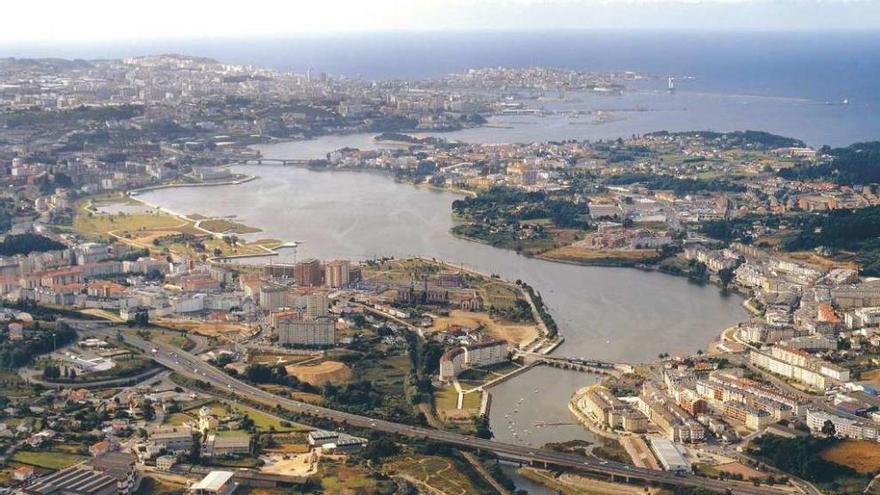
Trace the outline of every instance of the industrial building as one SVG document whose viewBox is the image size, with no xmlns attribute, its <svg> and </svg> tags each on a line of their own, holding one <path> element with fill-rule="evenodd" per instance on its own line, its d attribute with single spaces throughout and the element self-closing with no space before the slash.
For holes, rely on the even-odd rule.
<svg viewBox="0 0 880 495">
<path fill-rule="evenodd" d="M 231 471 L 211 471 L 201 480 L 191 486 L 188 492 L 193 495 L 230 495 L 234 492 L 238 485 L 234 480 L 234 473 Z"/>
<path fill-rule="evenodd" d="M 665 471 L 677 473 L 691 473 L 691 464 L 684 456 L 674 442 L 668 439 L 660 437 L 650 437 L 649 441 L 651 449 Z"/>
</svg>

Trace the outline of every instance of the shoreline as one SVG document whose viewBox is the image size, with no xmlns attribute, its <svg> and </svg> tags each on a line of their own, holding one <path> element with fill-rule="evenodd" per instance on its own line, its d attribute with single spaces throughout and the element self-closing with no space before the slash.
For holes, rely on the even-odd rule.
<svg viewBox="0 0 880 495">
<path fill-rule="evenodd" d="M 220 232 L 215 232 L 202 227 L 201 222 L 205 219 L 193 219 L 189 215 L 183 214 L 162 206 L 150 202 L 140 197 L 140 192 L 148 192 L 154 190 L 178 187 L 190 187 L 190 185 L 170 185 L 166 187 L 159 187 L 147 190 L 142 189 L 136 190 L 126 191 L 127 197 L 151 209 L 165 213 L 186 222 L 191 222 L 194 228 L 199 230 L 215 238 L 220 238 L 227 234 Z M 263 251 L 250 254 L 242 254 L 223 256 L 211 256 L 206 259 L 207 262 L 213 264 L 221 264 L 225 261 L 246 258 L 254 258 L 278 256 L 281 254 L 276 250 L 284 247 L 288 247 L 297 242 L 279 241 L 273 245 L 266 245 L 260 244 L 259 239 L 248 243 Z M 245 180 L 237 181 L 231 184 L 210 184 L 213 185 L 237 185 L 257 179 L 257 176 L 250 176 Z M 237 235 L 249 235 L 247 234 L 234 234 Z M 258 233 L 254 232 L 250 235 Z"/>
<path fill-rule="evenodd" d="M 130 197 L 138 195 L 142 193 L 158 190 L 174 188 L 197 187 L 209 187 L 231 185 L 237 185 L 249 182 L 255 180 L 260 177 L 253 175 L 248 175 L 242 178 L 224 181 L 186 184 L 170 183 L 144 187 L 125 191 Z"/>
<path fill-rule="evenodd" d="M 537 255 L 525 254 L 508 248 L 496 246 L 482 240 L 454 233 L 450 229 L 449 234 L 454 237 L 466 241 L 481 244 L 495 248 L 514 252 L 518 255 L 551 263 L 556 263 L 588 267 L 635 269 L 648 272 L 655 272 L 679 278 L 688 278 L 682 275 L 663 271 L 655 267 L 638 263 L 627 264 L 623 263 L 581 262 L 548 258 Z M 304 168 L 318 172 L 324 171 L 373 172 L 394 180 L 394 176 L 383 170 L 359 168 L 321 168 L 317 169 L 303 165 L 296 165 L 296 167 Z M 455 192 L 447 188 L 422 184 L 417 184 L 407 181 L 403 181 L 414 187 L 424 186 L 431 189 L 436 189 L 448 192 Z M 237 256 L 242 258 L 255 257 L 253 256 L 264 257 L 278 255 L 279 253 L 273 251 L 262 254 Z M 565 339 L 563 335 L 557 334 L 561 340 L 552 347 L 550 352 L 555 351 Z M 182 216 L 177 213 L 160 206 L 155 207 L 176 216 Z M 747 299 L 748 295 L 744 295 L 734 287 L 730 290 Z M 720 288 L 717 284 L 710 280 L 708 283 Z M 706 343 L 707 345 L 718 339 L 718 334 L 713 340 Z M 192 185 L 178 185 L 175 187 L 189 187 Z M 414 256 L 418 258 L 430 259 L 429 257 Z M 746 309 L 745 309 L 746 314 L 753 314 Z M 252 176 L 251 180 L 255 180 L 257 176 Z M 441 261 L 448 264 L 448 260 Z M 238 185 L 236 184 L 223 184 L 227 185 Z M 149 206 L 153 205 L 143 202 Z M 217 259 L 222 261 L 222 257 Z"/>
</svg>

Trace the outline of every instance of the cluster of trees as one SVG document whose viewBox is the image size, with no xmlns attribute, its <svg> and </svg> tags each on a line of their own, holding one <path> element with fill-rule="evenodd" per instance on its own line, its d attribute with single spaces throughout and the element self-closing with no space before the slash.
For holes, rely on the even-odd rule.
<svg viewBox="0 0 880 495">
<path fill-rule="evenodd" d="M 417 119 L 396 115 L 384 116 L 386 117 L 372 119 L 368 131 L 382 133 L 386 132 L 396 132 L 413 130 L 417 129 L 418 125 Z"/>
<path fill-rule="evenodd" d="M 63 376 L 64 380 L 75 380 L 77 376 L 76 371 L 70 368 L 66 368 L 62 371 L 60 367 L 54 364 L 47 364 L 44 368 L 42 374 L 42 379 L 49 381 L 56 381 Z"/>
<path fill-rule="evenodd" d="M 32 252 L 42 252 L 65 249 L 65 245 L 42 235 L 26 233 L 27 234 L 7 235 L 4 240 L 0 243 L 0 256 L 12 256 L 20 254 L 26 255 Z"/>
<path fill-rule="evenodd" d="M 806 164 L 778 171 L 779 176 L 788 179 L 806 180 L 815 179 L 832 180 L 842 184 L 867 184 L 880 182 L 880 141 L 856 143 L 846 147 L 832 149 L 826 146 L 821 149 L 822 154 L 831 158 L 819 164 Z"/>
<path fill-rule="evenodd" d="M 368 412 L 381 407 L 384 402 L 384 393 L 375 387 L 371 380 L 362 380 L 340 385 L 329 383 L 325 384 L 322 389 L 322 394 L 324 398 L 337 404 L 344 405 L 349 410 L 363 413 Z"/>
<path fill-rule="evenodd" d="M 737 147 L 744 147 L 764 149 L 768 149 L 788 147 L 802 147 L 806 145 L 803 141 L 796 139 L 761 131 L 746 130 L 721 133 L 712 131 L 694 131 L 678 132 L 672 133 L 668 131 L 659 131 L 646 134 L 646 136 L 668 136 L 697 137 L 708 140 L 714 140 L 719 141 L 728 146 Z"/>
<path fill-rule="evenodd" d="M 440 358 L 445 350 L 441 345 L 432 341 L 428 341 L 408 332 L 405 336 L 407 343 L 407 350 L 410 361 L 410 372 L 404 381 L 404 393 L 409 403 L 413 405 L 432 401 L 433 388 L 431 384 L 432 376 L 438 372 Z"/>
<path fill-rule="evenodd" d="M 363 453 L 363 457 L 373 462 L 381 462 L 382 459 L 396 455 L 400 452 L 400 448 L 394 440 L 388 436 L 383 434 L 372 434 L 369 442 Z"/>
<path fill-rule="evenodd" d="M 416 136 L 398 132 L 383 132 L 375 136 L 374 140 L 378 142 L 383 141 L 393 141 L 414 144 L 436 144 L 442 141 L 441 139 L 429 136 L 421 138 Z"/>
<path fill-rule="evenodd" d="M 852 210 L 834 210 L 820 214 L 800 215 L 794 222 L 798 233 L 785 239 L 782 245 L 785 250 L 796 251 L 821 247 L 857 251 L 863 274 L 871 276 L 880 275 L 880 205 Z"/>
<path fill-rule="evenodd" d="M 820 454 L 840 441 L 834 438 L 818 438 L 810 436 L 791 439 L 767 435 L 753 440 L 752 455 L 773 466 L 784 471 L 813 482 L 828 483 L 843 477 L 853 477 L 862 476 L 851 468 L 823 459 Z"/>
<path fill-rule="evenodd" d="M 6 126 L 10 128 L 65 124 L 70 125 L 85 120 L 103 123 L 109 120 L 127 120 L 144 114 L 144 105 L 130 105 L 126 104 L 113 106 L 80 106 L 75 108 L 55 111 L 31 110 L 23 110 L 7 113 L 5 117 Z"/>
<path fill-rule="evenodd" d="M 65 324 L 58 324 L 54 331 L 39 331 L 23 342 L 12 342 L 7 339 L 0 344 L 0 369 L 14 369 L 31 363 L 36 356 L 48 353 L 73 342 L 76 338 L 76 332 Z"/>
<path fill-rule="evenodd" d="M 527 302 L 521 299 L 517 299 L 512 307 L 498 308 L 493 305 L 490 309 L 491 314 L 500 316 L 511 321 L 517 322 L 532 321 L 532 317 L 531 308 Z"/>
<path fill-rule="evenodd" d="M 61 373 L 60 368 L 53 364 L 47 364 L 44 368 L 42 374 L 43 379 L 48 380 L 54 380 L 60 377 Z"/>
<path fill-rule="evenodd" d="M 12 198 L 0 198 L 0 233 L 9 231 L 18 212 L 17 206 L 15 200 Z"/>
<path fill-rule="evenodd" d="M 312 385 L 301 381 L 294 376 L 288 375 L 284 366 L 278 365 L 270 365 L 257 363 L 249 365 L 245 370 L 244 377 L 251 382 L 263 384 L 273 384 L 284 385 L 308 393 L 318 393 L 321 391 Z"/>
<path fill-rule="evenodd" d="M 541 295 L 528 284 L 518 279 L 516 283 L 527 291 L 532 300 L 535 305 L 540 316 L 548 330 L 548 337 L 553 338 L 558 334 L 558 327 L 555 321 L 543 302 Z"/>
<path fill-rule="evenodd" d="M 481 222 L 502 224 L 506 223 L 510 224 L 525 220 L 550 219 L 554 225 L 563 228 L 580 228 L 585 229 L 589 227 L 587 219 L 588 210 L 587 206 L 554 196 L 542 191 L 536 192 L 527 192 L 505 186 L 496 186 L 480 193 L 476 196 L 453 201 L 452 208 L 455 213 Z"/>
<path fill-rule="evenodd" d="M 796 225 L 799 229 L 799 233 L 795 236 L 786 239 L 783 246 L 789 250 L 808 249 L 821 246 L 849 249 L 858 249 L 866 244 L 874 245 L 880 236 L 880 205 L 852 210 L 844 209 L 834 210 L 821 214 L 802 215 L 796 221 Z"/>
</svg>

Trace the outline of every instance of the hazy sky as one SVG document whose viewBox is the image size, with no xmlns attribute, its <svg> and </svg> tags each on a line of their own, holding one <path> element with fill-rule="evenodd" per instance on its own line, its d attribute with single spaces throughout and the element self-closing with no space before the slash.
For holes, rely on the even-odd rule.
<svg viewBox="0 0 880 495">
<path fill-rule="evenodd" d="M 142 1 L 120 0 L 10 0 L 2 5 L 3 27 L 0 31 L 0 44 L 24 44 L 87 43 L 121 40 L 204 38 L 294 35 L 300 34 L 400 30 L 550 29 L 557 28 L 771 30 L 832 29 L 880 29 L 880 0 L 150 0 Z"/>
</svg>

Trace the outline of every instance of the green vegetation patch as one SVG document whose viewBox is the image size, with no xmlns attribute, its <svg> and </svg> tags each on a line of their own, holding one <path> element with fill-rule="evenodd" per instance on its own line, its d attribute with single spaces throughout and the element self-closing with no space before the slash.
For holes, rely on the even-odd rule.
<svg viewBox="0 0 880 495">
<path fill-rule="evenodd" d="M 749 447 L 748 454 L 781 470 L 812 482 L 821 483 L 826 490 L 836 493 L 850 493 L 842 487 L 857 485 L 861 486 L 860 492 L 866 485 L 872 476 L 861 474 L 852 468 L 824 459 L 821 454 L 838 445 L 842 441 L 835 438 L 817 438 L 809 436 L 800 438 L 790 439 L 769 435 L 753 439 Z"/>
<path fill-rule="evenodd" d="M 54 470 L 62 469 L 82 461 L 87 457 L 66 452 L 52 451 L 32 451 L 20 450 L 13 456 L 12 460 L 16 462 Z"/>
</svg>

